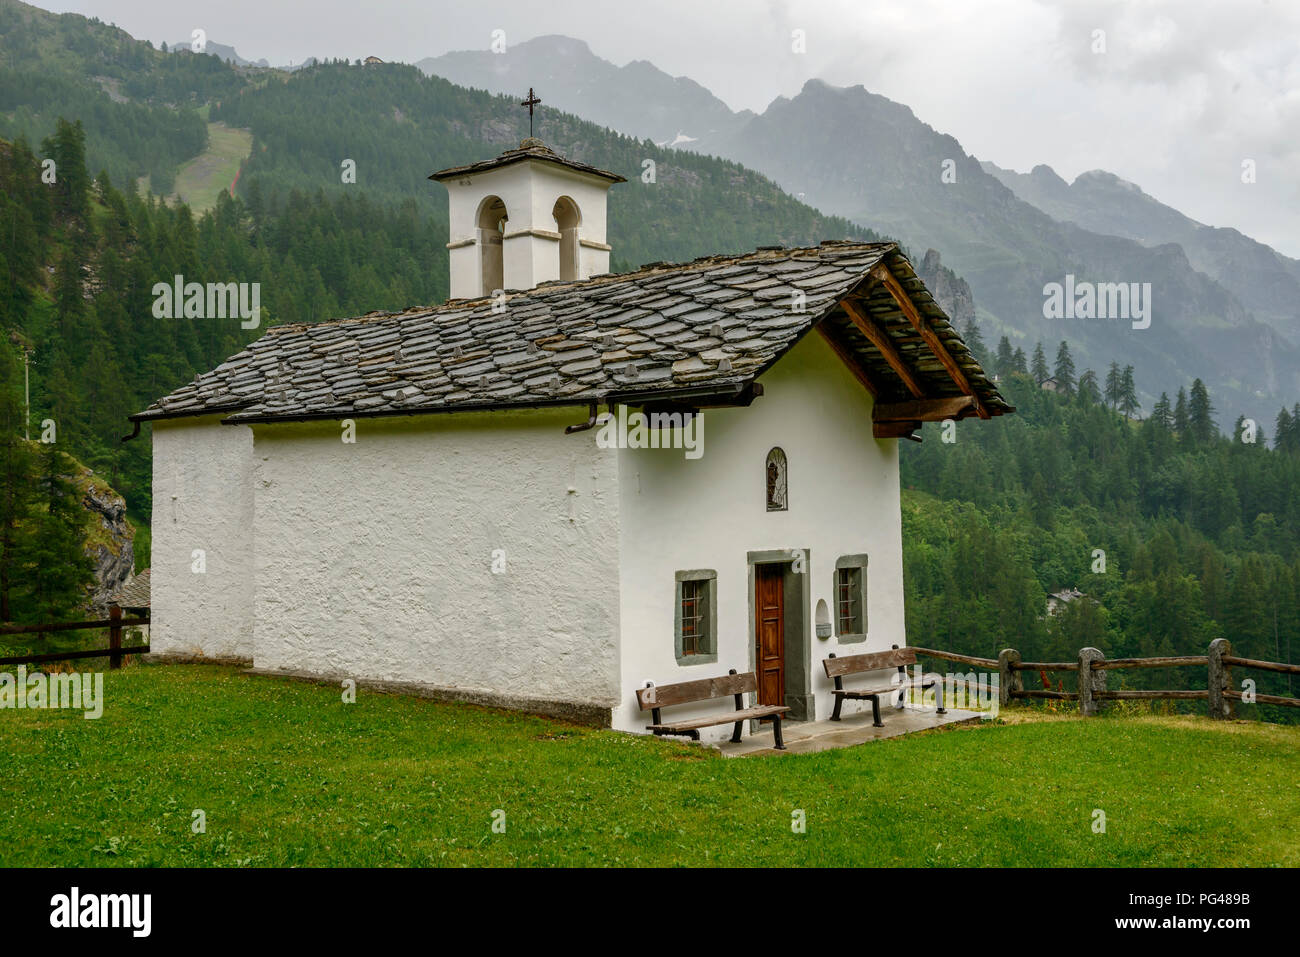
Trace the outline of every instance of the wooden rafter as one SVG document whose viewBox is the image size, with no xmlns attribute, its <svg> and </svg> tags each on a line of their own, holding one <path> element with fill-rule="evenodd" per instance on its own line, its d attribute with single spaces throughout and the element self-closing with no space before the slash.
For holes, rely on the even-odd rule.
<svg viewBox="0 0 1300 957">
<path fill-rule="evenodd" d="M 839 302 L 854 325 L 877 349 L 914 397 L 921 398 L 924 394 L 924 390 L 895 347 L 887 333 L 876 324 L 855 301 L 847 298 Z"/>
<path fill-rule="evenodd" d="M 912 434 L 921 427 L 921 421 L 895 421 L 883 422 L 875 421 L 873 425 L 873 437 L 878 438 L 904 438 L 919 441 L 918 437 Z"/>
<path fill-rule="evenodd" d="M 824 325 L 819 324 L 817 328 L 823 338 L 840 359 L 844 362 L 854 376 L 875 400 L 878 394 L 876 385 L 872 382 L 856 357 L 843 347 L 827 329 Z"/>
<path fill-rule="evenodd" d="M 956 397 L 921 399 L 891 403 L 877 403 L 873 409 L 873 421 L 880 422 L 905 421 L 940 421 L 951 418 L 960 418 L 964 413 L 975 411 L 976 402 L 973 396 L 964 395 Z"/>
<path fill-rule="evenodd" d="M 961 392 L 975 399 L 976 412 L 981 418 L 988 419 L 990 414 L 979 401 L 968 379 L 937 335 L 919 313 L 912 302 L 910 297 L 886 265 L 882 262 L 872 269 L 870 275 L 884 286 L 909 321 L 947 371 Z"/>
</svg>

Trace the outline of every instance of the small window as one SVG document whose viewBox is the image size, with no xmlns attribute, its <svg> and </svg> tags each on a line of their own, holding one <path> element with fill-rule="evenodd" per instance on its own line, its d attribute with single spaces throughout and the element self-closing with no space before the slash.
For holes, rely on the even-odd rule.
<svg viewBox="0 0 1300 957">
<path fill-rule="evenodd" d="M 838 630 L 841 635 L 852 634 L 861 634 L 860 569 L 854 568 L 837 569 L 837 592 Z"/>
<path fill-rule="evenodd" d="M 839 558 L 836 563 L 834 583 L 835 631 L 841 643 L 865 641 L 868 629 L 867 606 L 867 555 L 850 555 Z"/>
<path fill-rule="evenodd" d="M 688 665 L 717 662 L 716 625 L 716 572 L 709 570 L 676 572 L 675 649 L 678 664 Z"/>
<path fill-rule="evenodd" d="M 788 509 L 787 466 L 786 455 L 780 447 L 774 447 L 768 454 L 766 464 L 766 507 L 768 511 L 783 511 Z"/>
<path fill-rule="evenodd" d="M 691 656 L 707 651 L 707 621 L 704 617 L 707 604 L 707 583 L 701 579 L 682 582 L 681 612 L 683 647 L 683 656 Z"/>
</svg>

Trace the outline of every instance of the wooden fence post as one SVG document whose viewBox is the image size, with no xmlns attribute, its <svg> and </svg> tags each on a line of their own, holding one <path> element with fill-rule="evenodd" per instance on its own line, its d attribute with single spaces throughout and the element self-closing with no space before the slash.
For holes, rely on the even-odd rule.
<svg viewBox="0 0 1300 957">
<path fill-rule="evenodd" d="M 1231 667 L 1225 664 L 1222 659 L 1226 656 L 1232 656 L 1231 643 L 1226 639 L 1216 639 L 1210 643 L 1208 654 L 1208 710 L 1210 719 L 1229 720 L 1236 717 L 1235 700 L 1226 696 L 1223 692 L 1231 686 Z"/>
<path fill-rule="evenodd" d="M 115 670 L 121 668 L 122 656 L 120 652 L 122 644 L 122 628 L 120 622 L 122 615 L 122 608 L 117 605 L 111 605 L 109 611 L 109 616 L 111 621 L 109 633 L 109 649 L 114 653 L 110 655 L 110 669 Z"/>
<path fill-rule="evenodd" d="M 1005 707 L 1010 703 L 1012 690 L 1023 690 L 1023 683 L 1021 672 L 1014 670 L 1012 666 L 1021 662 L 1021 655 L 1015 649 L 1003 649 L 998 656 L 999 686 L 999 707 Z"/>
<path fill-rule="evenodd" d="M 1094 670 L 1091 666 L 1094 661 L 1105 661 L 1105 656 L 1099 649 L 1086 647 L 1079 651 L 1078 682 L 1079 706 L 1081 715 L 1089 716 L 1096 714 L 1103 705 L 1103 701 L 1094 697 L 1095 691 L 1105 691 L 1107 682 L 1106 671 L 1102 669 Z"/>
</svg>

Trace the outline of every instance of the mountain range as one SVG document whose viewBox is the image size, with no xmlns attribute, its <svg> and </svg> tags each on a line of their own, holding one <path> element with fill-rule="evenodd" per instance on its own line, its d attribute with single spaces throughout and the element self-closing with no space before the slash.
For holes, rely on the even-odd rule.
<svg viewBox="0 0 1300 957">
<path fill-rule="evenodd" d="M 242 191 L 254 178 L 292 188 L 338 188 L 337 151 L 359 158 L 365 191 L 441 214 L 440 197 L 423 178 L 429 169 L 518 142 L 522 122 L 515 104 L 531 85 L 542 97 L 538 135 L 577 158 L 622 163 L 630 181 L 611 198 L 611 228 L 619 237 L 614 264 L 624 269 L 648 259 L 736 250 L 758 231 L 774 242 L 793 241 L 816 230 L 897 237 L 961 328 L 976 319 L 989 346 L 1002 334 L 1028 354 L 1041 341 L 1050 357 L 1058 340 L 1068 340 L 1079 369 L 1133 364 L 1144 408 L 1200 377 L 1212 388 L 1224 428 L 1240 413 L 1270 426 L 1278 408 L 1300 397 L 1300 264 L 1234 230 L 1202 225 L 1109 173 L 1094 171 L 1067 183 L 1044 165 L 1024 175 L 982 162 L 902 105 L 858 86 L 841 89 L 813 79 L 795 96 L 777 98 L 763 112 L 733 111 L 698 82 L 668 74 L 642 59 L 617 67 L 574 38 L 551 35 L 512 45 L 505 54 L 468 50 L 419 61 L 420 70 L 449 82 L 445 90 L 412 86 L 397 64 L 315 74 L 302 83 L 271 84 L 230 46 L 208 41 L 209 57 L 183 56 L 179 71 L 149 66 L 147 45 L 109 26 L 4 0 L 0 4 L 0 64 L 14 82 L 0 104 L 0 137 L 48 135 L 55 117 L 93 93 L 103 101 L 85 115 L 88 158 L 108 166 L 116 182 L 147 174 L 159 179 L 198 149 L 187 144 L 203 133 L 195 111 L 210 103 L 208 117 L 252 130 L 256 146 L 243 171 Z M 1045 297 L 1053 283 L 1150 283 L 1151 326 L 1137 329 L 1128 320 L 1044 318 Z M 660 164 L 660 189 L 641 189 L 638 171 L 648 157 Z M 330 104 L 308 128 L 296 120 L 319 101 Z M 80 23 L 94 26 L 93 42 L 82 37 Z M 511 98 L 476 95 L 464 86 Z"/>
<path fill-rule="evenodd" d="M 595 55 L 585 43 L 568 37 L 546 36 L 514 45 L 504 54 L 469 50 L 421 60 L 420 68 L 460 84 L 513 95 L 534 86 L 549 104 L 636 135 L 731 159 L 763 173 L 812 206 L 900 239 L 915 252 L 932 249 L 969 284 L 985 338 L 1004 334 L 1028 352 L 1041 339 L 1050 350 L 1059 339 L 1068 339 L 1080 365 L 1132 364 L 1147 408 L 1162 390 L 1172 394 L 1198 376 L 1211 385 L 1224 415 L 1244 414 L 1269 423 L 1278 406 L 1300 395 L 1300 264 L 1233 229 L 1206 227 L 1108 172 L 1087 173 L 1070 185 L 1042 165 L 1025 175 L 998 168 L 966 153 L 957 140 L 921 122 L 908 107 L 859 87 L 839 88 L 811 79 L 795 97 L 778 97 L 762 113 L 734 112 L 702 86 L 639 61 L 620 67 Z M 1148 329 L 1134 329 L 1128 321 L 1044 318 L 1045 287 L 1068 279 L 1082 283 L 1151 283 L 1152 321 Z"/>
</svg>

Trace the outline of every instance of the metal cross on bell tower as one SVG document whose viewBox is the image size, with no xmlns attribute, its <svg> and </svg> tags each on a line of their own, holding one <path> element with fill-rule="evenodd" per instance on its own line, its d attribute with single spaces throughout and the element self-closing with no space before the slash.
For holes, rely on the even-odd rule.
<svg viewBox="0 0 1300 957">
<path fill-rule="evenodd" d="M 530 124 L 529 137 L 533 138 L 533 121 L 534 107 L 543 101 L 536 97 L 533 88 L 530 87 L 528 97 L 523 101 L 519 105 L 528 107 Z"/>
</svg>

